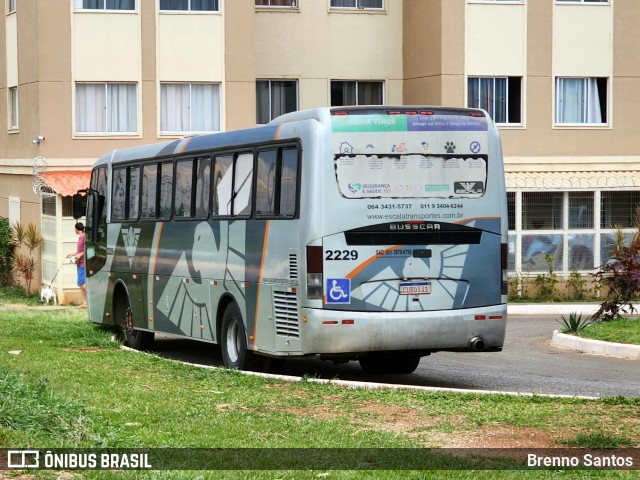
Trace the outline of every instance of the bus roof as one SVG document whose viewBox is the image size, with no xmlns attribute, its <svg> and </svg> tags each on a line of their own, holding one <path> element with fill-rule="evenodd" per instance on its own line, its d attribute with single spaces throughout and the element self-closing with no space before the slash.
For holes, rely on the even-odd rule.
<svg viewBox="0 0 640 480">
<path fill-rule="evenodd" d="M 262 142 L 277 140 L 279 124 L 308 120 L 314 120 L 324 124 L 330 124 L 331 116 L 366 115 L 456 115 L 479 117 L 489 117 L 485 111 L 478 109 L 431 106 L 386 106 L 369 106 L 323 107 L 293 112 L 282 115 L 272 120 L 268 125 L 253 128 L 188 137 L 169 141 L 143 145 L 110 151 L 97 160 L 96 165 L 111 163 L 124 163 L 130 161 L 149 159 L 176 154 L 186 154 L 234 146 L 250 145 Z"/>
</svg>

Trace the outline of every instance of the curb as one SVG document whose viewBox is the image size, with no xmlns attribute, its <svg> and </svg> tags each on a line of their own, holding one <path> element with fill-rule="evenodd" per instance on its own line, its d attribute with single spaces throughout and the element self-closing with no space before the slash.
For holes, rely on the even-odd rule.
<svg viewBox="0 0 640 480">
<path fill-rule="evenodd" d="M 600 307 L 601 303 L 545 303 L 541 304 L 533 303 L 509 303 L 507 306 L 507 313 L 514 315 L 568 315 L 575 312 L 580 315 L 592 315 L 597 312 Z"/>
<path fill-rule="evenodd" d="M 571 335 L 561 333 L 555 329 L 552 339 L 552 345 L 562 349 L 573 350 L 583 353 L 616 357 L 634 360 L 640 360 L 640 345 L 631 345 L 601 341 L 599 340 L 586 339 Z"/>
</svg>

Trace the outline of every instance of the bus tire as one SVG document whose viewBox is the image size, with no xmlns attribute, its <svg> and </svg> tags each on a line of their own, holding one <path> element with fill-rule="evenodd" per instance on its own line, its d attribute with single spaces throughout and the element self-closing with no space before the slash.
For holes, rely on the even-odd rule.
<svg viewBox="0 0 640 480">
<path fill-rule="evenodd" d="M 247 348 L 247 337 L 241 312 L 237 304 L 234 302 L 227 306 L 224 312 L 221 327 L 221 334 L 220 339 L 222 358 L 224 366 L 230 369 L 259 371 L 261 364 L 260 358 Z"/>
<path fill-rule="evenodd" d="M 145 331 L 139 330 L 134 328 L 134 320 L 131 305 L 128 296 L 124 295 L 120 295 L 114 306 L 114 315 L 117 323 L 121 328 L 120 338 L 125 346 L 137 350 L 148 350 L 153 346 L 154 338 L 154 332 Z"/>
<path fill-rule="evenodd" d="M 421 357 L 413 354 L 401 355 L 371 354 L 359 359 L 360 367 L 366 372 L 372 374 L 409 374 L 414 372 L 420 363 Z"/>
</svg>

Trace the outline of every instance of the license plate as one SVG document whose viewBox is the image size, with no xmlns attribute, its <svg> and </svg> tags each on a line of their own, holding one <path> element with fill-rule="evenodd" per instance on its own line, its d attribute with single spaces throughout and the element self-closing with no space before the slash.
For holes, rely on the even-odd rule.
<svg viewBox="0 0 640 480">
<path fill-rule="evenodd" d="M 410 283 L 400 283 L 400 295 L 410 295 L 431 294 L 431 282 L 412 282 Z"/>
</svg>

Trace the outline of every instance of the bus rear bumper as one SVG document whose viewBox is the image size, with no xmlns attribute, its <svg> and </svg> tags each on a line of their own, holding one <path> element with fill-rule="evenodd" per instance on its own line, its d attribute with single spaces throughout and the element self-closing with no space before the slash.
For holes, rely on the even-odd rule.
<svg viewBox="0 0 640 480">
<path fill-rule="evenodd" d="M 507 304 L 488 307 L 451 311 L 391 312 L 356 312 L 301 308 L 304 355 L 343 354 L 389 351 L 418 350 L 426 353 L 438 351 L 499 351 L 504 344 L 507 315 Z"/>
</svg>

